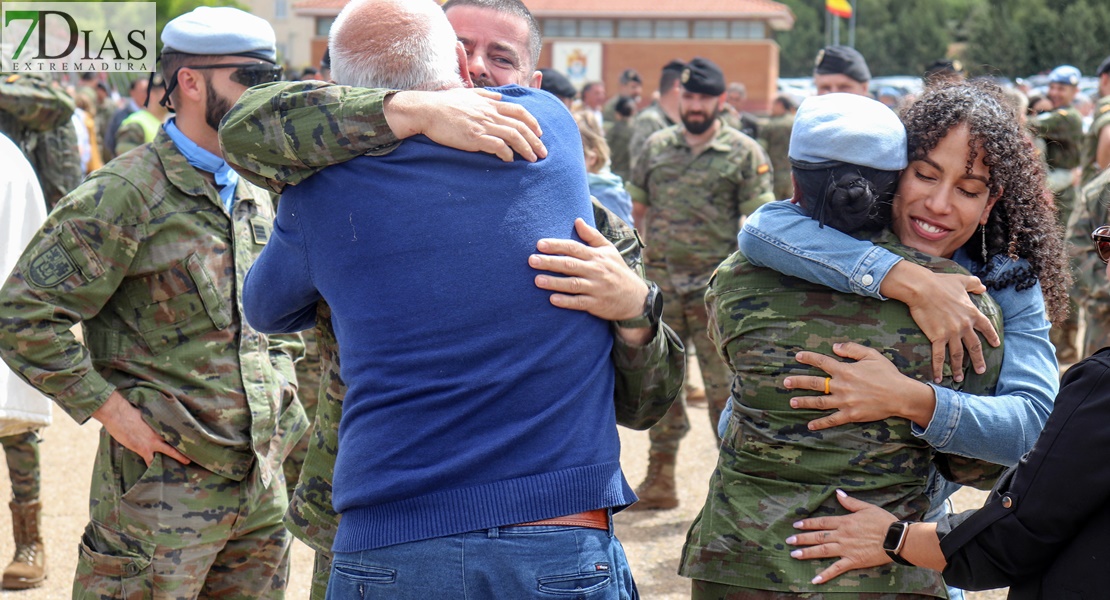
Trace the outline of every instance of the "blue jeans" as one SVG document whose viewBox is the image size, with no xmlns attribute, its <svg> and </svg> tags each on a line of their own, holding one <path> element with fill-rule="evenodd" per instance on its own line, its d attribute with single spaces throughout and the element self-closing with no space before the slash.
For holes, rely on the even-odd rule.
<svg viewBox="0 0 1110 600">
<path fill-rule="evenodd" d="M 334 554 L 326 600 L 374 599 L 411 600 L 557 599 L 574 600 L 638 600 L 638 595 L 622 545 L 610 531 L 589 528 L 546 526 L 510 526 L 413 542 L 359 552 Z"/>
</svg>

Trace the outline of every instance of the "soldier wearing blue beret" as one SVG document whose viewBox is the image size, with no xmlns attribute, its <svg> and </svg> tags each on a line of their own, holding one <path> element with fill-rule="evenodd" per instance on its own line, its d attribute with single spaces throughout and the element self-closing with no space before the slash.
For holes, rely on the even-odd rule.
<svg viewBox="0 0 1110 600">
<path fill-rule="evenodd" d="M 281 461 L 308 424 L 297 394 L 293 363 L 304 351 L 299 336 L 264 336 L 244 322 L 238 298 L 245 274 L 269 238 L 274 207 L 271 194 L 239 178 L 221 157 L 216 130 L 222 117 L 248 86 L 277 79 L 275 36 L 268 22 L 237 9 L 202 7 L 168 22 L 163 32 L 162 70 L 169 89 L 161 100 L 177 113 L 159 129 L 153 140 L 113 160 L 64 198 L 29 244 L 0 294 L 10 310 L 0 336 L 0 352 L 8 363 L 80 424 L 94 418 L 103 425 L 91 483 L 90 520 L 81 539 L 73 593 L 76 598 L 173 597 L 280 598 L 287 582 L 290 536 L 281 521 L 288 502 Z M 78 321 L 84 325 L 84 345 L 69 332 Z"/>
</svg>

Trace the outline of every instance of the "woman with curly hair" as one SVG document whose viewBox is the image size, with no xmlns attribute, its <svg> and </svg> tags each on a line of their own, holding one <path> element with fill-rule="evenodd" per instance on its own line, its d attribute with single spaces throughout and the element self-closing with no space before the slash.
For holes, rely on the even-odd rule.
<svg viewBox="0 0 1110 600">
<path fill-rule="evenodd" d="M 979 277 L 935 274 L 880 247 L 816 224 L 789 201 L 766 205 L 749 217 L 739 237 L 740 249 L 750 262 L 845 292 L 904 302 L 933 345 L 934 382 L 947 372 L 962 380 L 965 344 L 977 373 L 984 369 L 976 328 L 995 346 L 999 340 L 966 293 L 988 290 L 1002 311 L 1006 344 L 999 382 L 992 397 L 961 392 L 905 377 L 890 360 L 858 344 L 841 344 L 833 351 L 855 362 L 843 362 L 815 352 L 798 352 L 797 362 L 823 369 L 830 377 L 790 376 L 781 381 L 785 389 L 820 393 L 790 398 L 792 409 L 830 411 L 807 425 L 811 432 L 894 417 L 910 419 L 915 435 L 940 451 L 1012 466 L 1033 445 L 1049 414 L 1058 388 L 1058 369 L 1049 336 L 1050 322 L 1064 319 L 1070 278 L 1053 205 L 1035 149 L 996 85 L 983 82 L 960 82 L 932 89 L 905 111 L 909 164 L 901 176 L 893 203 L 891 228 L 904 244 L 957 262 Z M 958 488 L 934 472 L 928 491 L 933 516 L 944 510 L 944 500 Z M 725 410 L 720 427 L 727 427 L 732 410 Z M 944 364 L 947 349 L 953 369 Z"/>
</svg>

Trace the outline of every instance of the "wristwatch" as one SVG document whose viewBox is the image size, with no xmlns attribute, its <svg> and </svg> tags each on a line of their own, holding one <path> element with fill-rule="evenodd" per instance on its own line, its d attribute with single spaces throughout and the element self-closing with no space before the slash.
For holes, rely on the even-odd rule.
<svg viewBox="0 0 1110 600">
<path fill-rule="evenodd" d="M 616 321 L 617 326 L 623 328 L 654 328 L 660 322 L 663 309 L 663 300 L 662 295 L 657 285 L 653 282 L 648 282 L 648 294 L 645 299 L 643 310 L 641 315 L 631 319 Z"/>
<path fill-rule="evenodd" d="M 892 560 L 899 564 L 910 566 L 915 566 L 900 555 L 906 540 L 911 522 L 907 521 L 898 521 L 891 524 L 888 529 L 882 545 L 883 549 Z"/>
</svg>

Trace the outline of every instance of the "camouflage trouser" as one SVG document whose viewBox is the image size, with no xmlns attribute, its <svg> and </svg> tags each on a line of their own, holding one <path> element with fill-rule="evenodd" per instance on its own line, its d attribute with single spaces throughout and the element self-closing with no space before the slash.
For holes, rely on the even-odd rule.
<svg viewBox="0 0 1110 600">
<path fill-rule="evenodd" d="M 196 465 L 183 465 L 159 453 L 148 469 L 140 457 L 120 445 L 102 430 L 91 483 L 90 518 L 80 543 L 78 564 L 73 586 L 73 597 L 102 600 L 112 598 L 283 598 L 288 577 L 290 536 L 281 521 L 287 502 L 284 479 L 279 471 L 266 487 L 256 466 L 242 482 L 230 480 Z"/>
<path fill-rule="evenodd" d="M 681 295 L 676 292 L 667 270 L 656 267 L 648 266 L 646 275 L 659 286 L 664 298 L 663 320 L 684 340 L 690 340 L 695 348 L 704 385 L 712 431 L 717 432 L 717 423 L 729 397 L 731 385 L 731 371 L 721 359 L 707 334 L 708 320 L 704 301 L 705 287 Z M 680 441 L 690 429 L 686 411 L 686 393 L 684 389 L 664 417 L 649 430 L 652 454 L 676 455 Z"/>
<path fill-rule="evenodd" d="M 298 396 L 304 409 L 308 422 L 305 432 L 291 450 L 283 464 L 288 496 L 291 497 L 298 481 L 312 435 L 314 421 L 320 393 L 321 367 L 320 356 L 316 339 L 315 330 L 307 330 L 301 333 L 304 340 L 305 348 L 305 357 L 294 364 L 298 383 Z"/>
<path fill-rule="evenodd" d="M 310 600 L 325 600 L 331 570 L 332 558 L 330 553 L 316 552 L 314 560 L 312 580 L 310 595 Z"/>
<path fill-rule="evenodd" d="M 799 593 L 783 592 L 745 588 L 698 580 L 692 580 L 692 587 L 691 600 L 796 600 L 800 599 L 815 600 L 913 600 L 933 599 L 933 596 L 913 594 L 853 593 L 843 592 L 821 593 Z"/>
<path fill-rule="evenodd" d="M 1110 346 L 1110 307 L 1102 303 L 1085 305 L 1084 315 L 1085 319 L 1085 332 L 1080 349 L 1084 352 L 1079 358 L 1084 358 L 1104 347 Z"/>
<path fill-rule="evenodd" d="M 1052 325 L 1050 331 L 1050 340 L 1054 345 L 1058 362 L 1070 364 L 1076 362 L 1085 356 L 1079 354 L 1082 348 L 1078 339 L 1078 329 L 1080 316 L 1078 306 L 1073 299 L 1069 299 L 1070 314 L 1064 322 Z"/>
<path fill-rule="evenodd" d="M 11 482 L 13 499 L 19 503 L 35 502 L 39 499 L 41 482 L 39 443 L 39 432 L 28 432 L 6 437 L 0 437 L 0 443 L 3 447 Z"/>
</svg>

